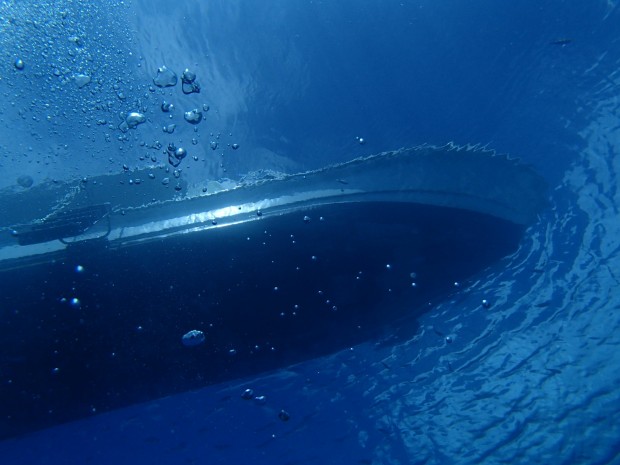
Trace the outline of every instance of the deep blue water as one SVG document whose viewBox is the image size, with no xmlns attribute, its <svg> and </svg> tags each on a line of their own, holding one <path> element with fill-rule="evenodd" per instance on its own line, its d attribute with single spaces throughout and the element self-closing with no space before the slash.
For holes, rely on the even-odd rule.
<svg viewBox="0 0 620 465">
<path fill-rule="evenodd" d="M 65 0 L 58 2 L 3 2 L 0 6 L 1 30 L 0 187 L 12 186 L 20 175 L 29 175 L 36 182 L 118 172 L 148 166 L 150 145 L 165 140 L 162 125 L 176 122 L 175 139 L 189 148 L 182 175 L 190 186 L 263 168 L 295 172 L 404 146 L 431 143 L 482 144 L 530 163 L 549 182 L 549 206 L 526 232 L 517 252 L 493 265 L 455 293 L 448 294 L 395 338 L 373 339 L 343 351 L 285 369 L 107 413 L 0 442 L 0 463 L 222 463 L 348 463 L 371 464 L 620 463 L 619 317 L 620 229 L 617 184 L 620 144 L 620 8 L 616 1 L 444 1 L 178 1 L 107 1 L 84 5 Z M 152 79 L 162 64 L 180 74 L 187 67 L 196 72 L 202 93 L 189 95 L 153 88 Z M 120 112 L 142 110 L 149 121 L 125 132 L 119 131 Z M 182 110 L 209 105 L 197 132 L 182 119 Z M 247 386 L 268 398 L 265 404 L 242 400 L 240 394 Z M 176 105 L 171 119 L 159 109 L 163 98 Z M 288 422 L 276 418 L 282 408 L 292 415 Z M 90 76 L 90 82 L 79 88 L 79 75 Z M 488 310 L 479 304 L 484 297 L 493 303 Z"/>
</svg>

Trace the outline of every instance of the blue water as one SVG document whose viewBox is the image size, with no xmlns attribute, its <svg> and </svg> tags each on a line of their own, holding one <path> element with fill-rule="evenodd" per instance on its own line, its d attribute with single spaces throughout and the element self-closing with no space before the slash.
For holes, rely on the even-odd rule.
<svg viewBox="0 0 620 465">
<path fill-rule="evenodd" d="M 507 463 L 620 464 L 620 335 L 620 226 L 617 184 L 620 144 L 620 8 L 617 1 L 408 1 L 375 0 L 307 1 L 104 1 L 85 5 L 63 0 L 56 2 L 3 2 L 0 6 L 1 30 L 0 187 L 12 185 L 21 174 L 38 181 L 108 173 L 145 166 L 145 147 L 162 137 L 161 127 L 169 121 L 158 107 L 164 97 L 177 105 L 175 136 L 189 147 L 182 174 L 191 184 L 265 168 L 293 172 L 399 147 L 428 143 L 480 143 L 530 164 L 549 181 L 549 206 L 527 231 L 517 252 L 491 267 L 458 292 L 438 301 L 412 325 L 407 338 L 372 340 L 339 353 L 254 378 L 240 380 L 104 414 L 0 442 L 0 464 L 214 463 L 295 464 L 492 464 Z M 164 65 L 180 74 L 185 67 L 194 70 L 203 89 L 197 96 L 150 89 L 157 68 Z M 118 130 L 119 113 L 142 109 L 150 121 L 124 133 Z M 181 110 L 209 104 L 198 132 L 182 120 Z M 240 398 L 246 387 L 266 396 L 264 405 Z M 79 74 L 92 77 L 84 88 L 75 84 Z M 288 422 L 277 419 L 281 408 L 291 414 Z M 219 150 L 210 150 L 209 143 L 219 135 Z M 488 310 L 479 304 L 484 297 L 493 303 Z M 25 61 L 23 70 L 14 67 L 16 58 Z"/>
</svg>

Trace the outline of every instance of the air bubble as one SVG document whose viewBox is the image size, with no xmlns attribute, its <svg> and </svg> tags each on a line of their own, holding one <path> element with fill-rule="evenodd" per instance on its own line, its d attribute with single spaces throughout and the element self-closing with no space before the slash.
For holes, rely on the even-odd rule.
<svg viewBox="0 0 620 465">
<path fill-rule="evenodd" d="M 197 124 L 201 121 L 203 116 L 201 112 L 197 109 L 193 109 L 184 113 L 184 119 L 191 124 Z"/>
<path fill-rule="evenodd" d="M 153 78 L 153 82 L 156 86 L 161 88 L 166 87 L 170 87 L 175 86 L 178 80 L 177 75 L 171 70 L 169 70 L 166 66 L 162 66 L 158 68 L 156 77 Z"/>
<path fill-rule="evenodd" d="M 197 346 L 205 342 L 205 335 L 202 331 L 198 330 L 191 330 L 182 336 L 182 343 L 187 347 L 192 347 Z"/>
</svg>

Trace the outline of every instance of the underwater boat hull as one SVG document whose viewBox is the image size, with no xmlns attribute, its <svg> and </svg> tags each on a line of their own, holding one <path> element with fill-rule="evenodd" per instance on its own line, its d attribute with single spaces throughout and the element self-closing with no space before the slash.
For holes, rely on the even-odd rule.
<svg viewBox="0 0 620 465">
<path fill-rule="evenodd" d="M 471 191 L 467 195 L 436 180 L 442 201 L 431 202 L 432 192 L 403 187 L 413 174 L 403 171 L 402 161 L 415 155 L 399 153 L 380 160 L 379 164 L 356 162 L 347 169 L 335 168 L 249 184 L 209 196 L 124 209 L 97 207 L 102 217 L 78 237 L 55 238 L 62 215 L 56 215 L 48 241 L 38 242 L 28 235 L 33 225 L 12 228 L 11 243 L 0 249 L 0 278 L 5 289 L 1 298 L 5 314 L 0 328 L 2 392 L 0 436 L 5 437 L 135 403 L 284 366 L 338 350 L 386 333 L 396 326 L 406 327 L 409 337 L 415 330 L 415 317 L 428 308 L 428 302 L 450 292 L 454 286 L 516 249 L 526 224 L 533 219 L 535 208 L 519 209 L 512 204 L 501 215 L 496 188 L 485 180 L 490 195 L 474 203 Z M 505 159 L 517 182 L 542 187 L 542 182 L 530 170 L 525 177 L 514 176 L 522 167 Z M 182 338 L 191 331 L 199 331 L 205 340 L 194 346 Z M 36 238 L 44 238 L 41 221 L 36 227 Z M 468 209 L 454 202 L 478 206 Z M 71 211 L 85 206 L 78 201 Z M 460 183 L 452 172 L 452 185 Z"/>
</svg>

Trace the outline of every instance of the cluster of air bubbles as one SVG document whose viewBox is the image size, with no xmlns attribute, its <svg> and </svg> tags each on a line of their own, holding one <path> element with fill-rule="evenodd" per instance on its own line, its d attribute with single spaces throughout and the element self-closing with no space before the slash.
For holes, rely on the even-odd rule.
<svg viewBox="0 0 620 465">
<path fill-rule="evenodd" d="M 195 80 L 196 78 L 196 74 L 192 72 L 188 69 L 185 69 L 181 77 L 182 83 L 182 92 L 185 94 L 200 93 L 200 86 Z"/>
<path fill-rule="evenodd" d="M 355 138 L 360 145 L 364 145 L 366 142 L 364 138 L 357 136 Z"/>
<path fill-rule="evenodd" d="M 173 112 L 174 106 L 168 98 L 170 94 L 164 89 L 176 86 L 180 79 L 182 92 L 186 95 L 201 93 L 201 87 L 197 80 L 197 74 L 192 70 L 186 68 L 179 76 L 171 69 L 162 64 L 157 70 L 156 74 L 152 79 L 154 85 L 149 90 L 166 96 L 165 100 L 159 100 L 159 107 L 163 113 L 168 113 L 171 120 L 176 116 Z M 183 119 L 193 127 L 194 133 L 198 133 L 198 125 L 202 122 L 210 108 L 204 101 L 195 107 L 184 108 L 182 112 Z M 163 150 L 170 165 L 177 168 L 186 154 L 184 150 L 180 152 L 169 150 Z M 171 123 L 161 125 L 161 130 L 166 134 L 184 133 L 187 128 Z M 215 138 L 212 133 L 208 143 L 212 151 L 220 149 L 222 145 L 218 134 Z M 129 129 L 136 127 L 139 121 L 131 121 L 124 120 L 120 128 L 125 132 Z M 239 143 L 228 143 L 227 148 L 234 150 L 239 149 Z M 193 145 L 199 145 L 199 140 L 195 137 L 190 140 Z M 199 161 L 198 155 L 192 155 L 193 161 Z M 128 140 L 126 136 L 120 140 Z M 223 168 L 223 162 L 219 166 Z"/>
<path fill-rule="evenodd" d="M 240 397 L 244 400 L 253 400 L 255 404 L 260 405 L 265 405 L 267 402 L 267 397 L 264 395 L 255 395 L 254 389 L 248 388 L 242 392 Z M 290 420 L 290 413 L 282 408 L 277 414 L 279 421 L 286 422 Z"/>
<path fill-rule="evenodd" d="M 76 297 L 72 297 L 71 299 L 67 300 L 66 298 L 62 298 L 61 301 L 63 303 L 67 302 L 72 308 L 76 309 L 80 309 L 82 304 L 81 303 L 80 299 Z"/>
<path fill-rule="evenodd" d="M 187 155 L 186 149 L 182 147 L 178 147 L 173 143 L 169 143 L 166 151 L 168 156 L 168 160 L 169 164 L 176 168 Z"/>
</svg>

